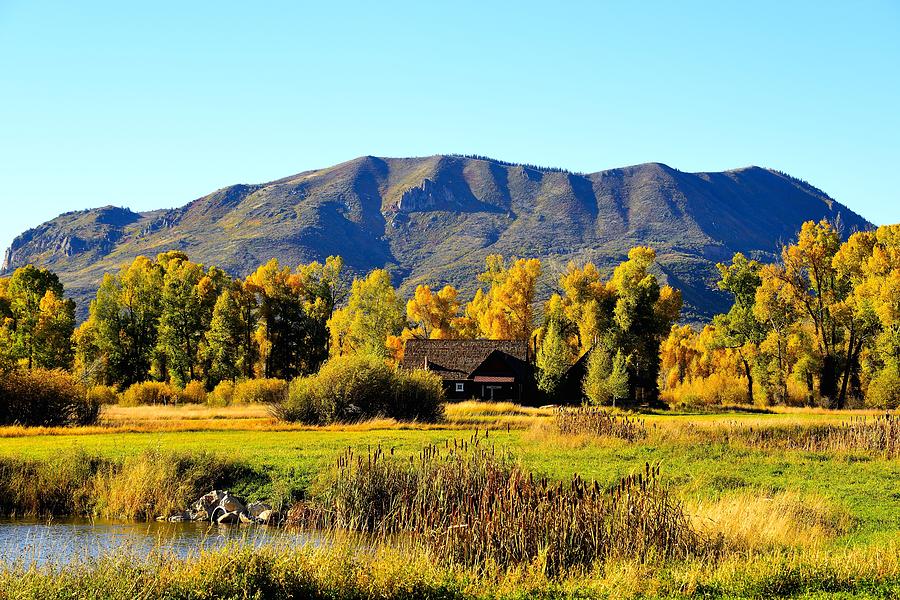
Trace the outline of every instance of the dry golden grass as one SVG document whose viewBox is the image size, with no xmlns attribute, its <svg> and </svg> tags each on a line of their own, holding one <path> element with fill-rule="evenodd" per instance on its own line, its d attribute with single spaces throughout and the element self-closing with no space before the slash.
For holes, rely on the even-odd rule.
<svg viewBox="0 0 900 600">
<path fill-rule="evenodd" d="M 728 548 L 735 550 L 762 550 L 782 546 L 810 548 L 819 546 L 849 531 L 852 525 L 852 519 L 846 510 L 821 495 L 802 495 L 792 492 L 781 492 L 771 495 L 761 495 L 758 491 L 751 493 L 736 493 L 727 495 L 713 501 L 695 503 L 687 508 L 696 527 L 710 535 L 722 535 Z"/>
<path fill-rule="evenodd" d="M 501 429 L 526 430 L 530 439 L 565 447 L 577 448 L 592 445 L 621 445 L 622 440 L 586 435 L 560 435 L 553 427 L 553 408 L 528 407 L 506 402 L 466 401 L 446 404 L 445 422 L 433 424 L 402 422 L 381 418 L 356 423 L 313 426 L 283 422 L 271 417 L 267 406 L 260 404 L 240 404 L 220 407 L 201 404 L 160 405 L 126 407 L 117 405 L 104 405 L 99 425 L 83 427 L 36 427 L 0 426 L 0 438 L 40 436 L 212 431 L 311 431 L 442 430 Z M 853 417 L 877 415 L 880 411 L 836 411 L 824 409 L 777 407 L 767 414 L 744 413 L 710 414 L 661 413 L 645 416 L 649 442 L 681 444 L 737 439 L 736 432 L 781 427 L 839 424 Z"/>
<path fill-rule="evenodd" d="M 272 417 L 267 406 L 262 404 L 240 404 L 221 407 L 195 404 L 126 406 L 108 405 L 103 407 L 99 425 L 84 427 L 36 427 L 6 426 L 0 427 L 0 438 L 40 436 L 105 434 L 114 433 L 143 433 L 241 430 L 248 431 L 369 431 L 386 429 L 415 430 L 526 429 L 533 423 L 551 415 L 552 410 L 519 406 L 511 403 L 485 403 L 470 401 L 456 404 L 447 404 L 445 422 L 432 424 L 412 422 L 401 422 L 387 418 L 378 418 L 356 423 L 313 426 L 280 421 Z"/>
<path fill-rule="evenodd" d="M 129 407 L 115 405 L 105 406 L 101 416 L 103 424 L 117 425 L 128 423 L 152 421 L 181 420 L 242 419 L 271 419 L 267 407 L 259 404 L 247 404 L 218 407 L 196 404 L 181 404 L 173 406 L 154 406 L 150 405 Z"/>
<path fill-rule="evenodd" d="M 508 402 L 495 402 L 466 401 L 457 403 L 447 403 L 445 410 L 446 423 L 458 427 L 475 427 L 497 429 L 525 429 L 531 427 L 534 422 L 552 417 L 553 413 L 551 408 L 542 408 L 528 407 Z"/>
</svg>

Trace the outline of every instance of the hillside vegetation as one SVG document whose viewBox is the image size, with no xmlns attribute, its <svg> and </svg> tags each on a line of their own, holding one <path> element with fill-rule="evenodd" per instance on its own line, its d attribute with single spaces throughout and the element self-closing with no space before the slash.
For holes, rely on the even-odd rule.
<svg viewBox="0 0 900 600">
<path fill-rule="evenodd" d="M 473 293 L 475 277 L 489 254 L 542 258 L 549 289 L 568 260 L 592 261 L 602 270 L 610 271 L 634 245 L 650 245 L 657 250 L 662 281 L 683 290 L 687 320 L 704 320 L 728 309 L 727 299 L 714 289 L 716 261 L 727 260 L 737 251 L 765 261 L 774 259 L 780 243 L 790 241 L 805 221 L 840 218 L 847 232 L 871 227 L 867 221 L 812 186 L 775 171 L 753 167 L 718 173 L 683 173 L 658 162 L 585 174 L 501 162 L 483 158 L 440 155 L 422 158 L 360 158 L 328 168 L 309 171 L 264 184 L 228 186 L 177 209 L 139 213 L 111 206 L 66 214 L 18 236 L 7 252 L 2 270 L 8 272 L 30 263 L 56 271 L 85 316 L 88 302 L 106 272 L 114 272 L 139 255 L 153 256 L 172 249 L 186 250 L 195 261 L 218 265 L 233 276 L 244 277 L 274 256 L 285 265 L 342 256 L 351 272 L 361 273 L 386 267 L 404 294 L 420 283 L 450 283 L 466 294 Z"/>
</svg>

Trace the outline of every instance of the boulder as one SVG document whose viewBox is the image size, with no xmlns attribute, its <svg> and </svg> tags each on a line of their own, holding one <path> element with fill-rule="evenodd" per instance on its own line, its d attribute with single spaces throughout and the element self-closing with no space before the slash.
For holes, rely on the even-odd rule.
<svg viewBox="0 0 900 600">
<path fill-rule="evenodd" d="M 190 512 L 190 521 L 209 521 L 211 517 L 208 511 L 201 508 L 201 509 Z"/>
<path fill-rule="evenodd" d="M 260 514 L 266 511 L 271 511 L 272 507 L 266 503 L 262 502 L 252 502 L 247 507 L 247 511 L 252 518 L 258 518 Z"/>
<path fill-rule="evenodd" d="M 228 492 L 226 491 L 213 490 L 202 496 L 195 503 L 193 507 L 196 512 L 204 511 L 210 514 L 214 508 L 219 505 L 223 498 L 227 496 Z"/>
<path fill-rule="evenodd" d="M 267 524 L 272 523 L 278 520 L 278 513 L 270 509 L 269 510 L 265 510 L 258 514 L 255 518 L 258 523 Z"/>
<path fill-rule="evenodd" d="M 233 512 L 242 513 L 247 511 L 241 499 L 230 495 L 227 491 L 219 504 L 220 507 L 225 509 L 228 512 Z"/>
<path fill-rule="evenodd" d="M 217 519 L 217 524 L 234 524 L 239 522 L 240 518 L 239 513 L 235 512 L 225 512 L 220 515 Z"/>
</svg>

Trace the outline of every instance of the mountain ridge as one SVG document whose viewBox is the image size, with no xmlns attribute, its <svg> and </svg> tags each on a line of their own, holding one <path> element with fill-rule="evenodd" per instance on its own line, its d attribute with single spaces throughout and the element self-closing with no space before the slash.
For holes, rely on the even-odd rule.
<svg viewBox="0 0 900 600">
<path fill-rule="evenodd" d="M 228 185 L 177 208 L 140 212 L 112 205 L 67 213 L 18 235 L 4 256 L 3 273 L 30 262 L 56 270 L 83 312 L 104 271 L 113 271 L 140 254 L 152 255 L 172 248 L 186 251 L 196 261 L 217 265 L 241 277 L 274 256 L 288 265 L 319 259 L 340 253 L 353 272 L 379 267 L 388 268 L 405 293 L 418 283 L 453 283 L 469 294 L 486 255 L 491 253 L 539 257 L 547 262 L 547 288 L 567 260 L 592 260 L 607 271 L 635 245 L 651 245 L 659 254 L 659 275 L 684 290 L 687 320 L 703 320 L 725 307 L 725 299 L 714 288 L 715 264 L 739 250 L 762 260 L 773 260 L 779 243 L 792 238 L 804 220 L 841 219 L 848 230 L 870 228 L 871 223 L 811 184 L 776 170 L 753 166 L 718 172 L 686 173 L 661 163 L 646 163 L 587 173 L 507 162 L 478 156 L 435 155 L 410 159 L 363 156 L 328 167 L 304 171 L 265 183 Z"/>
</svg>

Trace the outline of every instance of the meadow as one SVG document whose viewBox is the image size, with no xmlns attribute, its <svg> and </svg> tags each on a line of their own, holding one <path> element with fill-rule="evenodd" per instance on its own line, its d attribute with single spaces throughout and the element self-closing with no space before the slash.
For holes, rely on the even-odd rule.
<svg viewBox="0 0 900 600">
<path fill-rule="evenodd" d="M 683 557 L 658 563 L 621 556 L 594 567 L 551 575 L 537 564 L 487 565 L 474 571 L 440 562 L 432 564 L 419 548 L 385 565 L 373 556 L 355 558 L 346 565 L 340 594 L 329 575 L 312 573 L 310 565 L 333 559 L 337 549 L 306 549 L 278 557 L 260 576 L 282 584 L 304 572 L 307 588 L 335 597 L 360 597 L 376 592 L 386 597 L 418 597 L 416 591 L 436 597 L 467 597 L 482 589 L 498 595 L 516 595 L 526 589 L 541 597 L 587 590 L 599 597 L 654 595 L 729 597 L 803 596 L 838 592 L 850 596 L 894 597 L 900 593 L 900 464 L 893 420 L 881 429 L 871 429 L 880 417 L 876 412 L 787 409 L 748 412 L 735 409 L 714 413 L 669 413 L 617 416 L 613 427 L 563 426 L 554 411 L 503 404 L 464 403 L 448 405 L 445 423 L 425 426 L 379 419 L 350 425 L 311 427 L 277 422 L 262 406 L 105 407 L 99 425 L 80 428 L 1 428 L 0 438 L 0 476 L 14 472 L 17 464 L 48 472 L 65 472 L 61 465 L 74 459 L 130 465 L 131 471 L 90 490 L 116 498 L 84 506 L 108 512 L 137 497 L 122 490 L 134 481 L 152 479 L 141 466 L 148 455 L 165 463 L 202 455 L 207 463 L 181 465 L 176 472 L 190 474 L 190 485 L 172 487 L 188 498 L 196 486 L 208 485 L 201 468 L 225 472 L 233 486 L 247 497 L 308 499 L 321 475 L 329 472 L 347 451 L 363 456 L 379 451 L 402 460 L 419 455 L 427 447 L 441 448 L 476 436 L 481 447 L 505 453 L 521 472 L 570 486 L 574 475 L 608 490 L 651 465 L 659 471 L 659 483 L 681 504 L 694 530 L 722 545 L 716 557 Z M 114 584 L 115 574 L 137 569 L 149 583 L 200 575 L 225 558 L 215 553 L 178 565 L 163 562 L 154 569 L 131 564 L 103 562 L 88 568 L 105 570 L 94 579 Z M 37 589 L 52 589 L 68 578 L 84 578 L 71 568 L 29 575 Z M 862 423 L 878 436 L 861 438 L 853 423 Z M 7 570 L 0 583 L 14 589 L 14 579 Z M 128 516 L 150 519 L 152 511 Z M 365 578 L 364 569 L 384 574 Z M 406 587 L 393 578 L 405 576 Z"/>
</svg>

